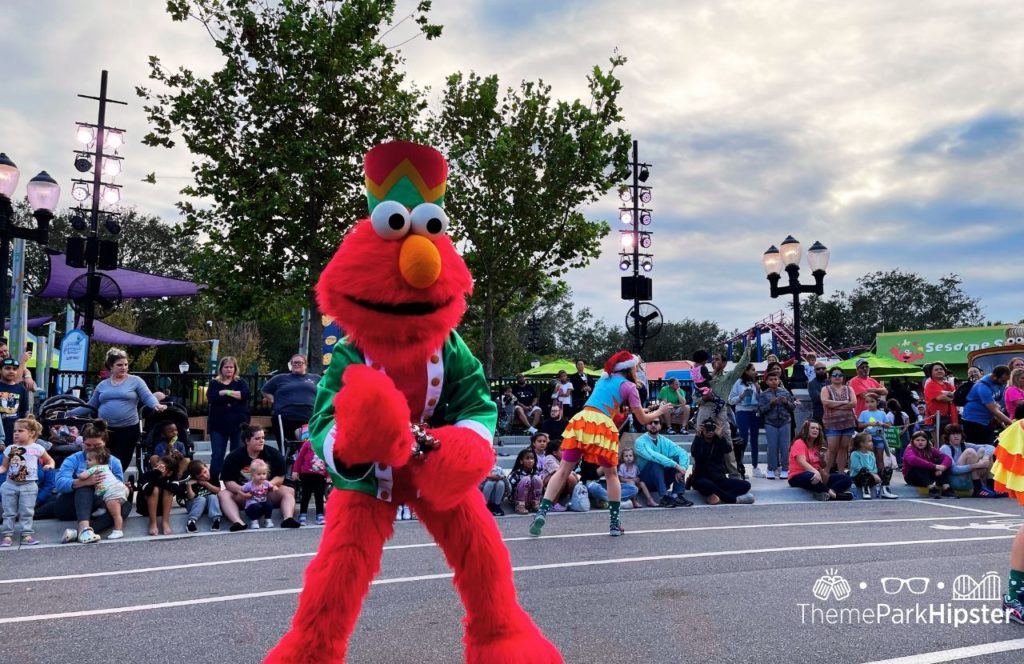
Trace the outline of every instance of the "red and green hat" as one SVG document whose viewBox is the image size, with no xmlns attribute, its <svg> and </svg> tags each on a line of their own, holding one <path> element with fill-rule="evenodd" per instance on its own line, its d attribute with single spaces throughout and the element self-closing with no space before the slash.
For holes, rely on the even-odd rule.
<svg viewBox="0 0 1024 664">
<path fill-rule="evenodd" d="M 368 204 L 370 213 L 383 200 L 394 200 L 411 209 L 422 203 L 432 203 L 443 206 L 448 166 L 442 154 L 431 147 L 403 141 L 395 141 L 376 146 L 366 153 L 364 160 L 365 180 Z"/>
</svg>

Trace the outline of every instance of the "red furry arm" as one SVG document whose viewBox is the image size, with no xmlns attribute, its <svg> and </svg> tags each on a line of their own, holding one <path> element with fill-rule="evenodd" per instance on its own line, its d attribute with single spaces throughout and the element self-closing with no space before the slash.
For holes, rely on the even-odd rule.
<svg viewBox="0 0 1024 664">
<path fill-rule="evenodd" d="M 405 465 L 409 460 L 414 440 L 409 429 L 410 412 L 404 397 L 397 389 L 389 377 L 365 365 L 353 364 L 346 368 L 343 375 L 343 385 L 333 398 L 334 416 L 337 429 L 334 451 L 335 458 L 344 465 L 349 466 L 373 462 L 382 462 L 397 468 Z"/>
<path fill-rule="evenodd" d="M 416 471 L 416 485 L 423 499 L 436 509 L 441 510 L 447 509 L 458 503 L 467 492 L 476 490 L 493 466 L 495 457 L 490 442 L 471 429 L 457 426 L 442 426 L 429 432 L 442 443 L 439 449 L 428 453 Z"/>
</svg>

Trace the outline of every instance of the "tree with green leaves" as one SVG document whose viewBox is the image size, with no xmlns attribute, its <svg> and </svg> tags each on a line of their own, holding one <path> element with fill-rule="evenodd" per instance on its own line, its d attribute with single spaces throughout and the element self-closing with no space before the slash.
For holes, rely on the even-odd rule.
<svg viewBox="0 0 1024 664">
<path fill-rule="evenodd" d="M 587 78 L 590 99 L 569 101 L 554 99 L 549 84 L 528 81 L 503 90 L 497 77 L 457 73 L 448 77 L 438 111 L 426 121 L 429 135 L 448 160 L 450 166 L 445 206 L 453 225 L 454 239 L 462 244 L 465 259 L 475 279 L 475 288 L 463 326 L 468 340 L 478 352 L 489 376 L 495 367 L 495 337 L 498 324 L 531 309 L 538 301 L 558 294 L 560 280 L 567 271 L 584 267 L 600 253 L 600 240 L 609 232 L 605 221 L 588 220 L 580 209 L 600 199 L 617 183 L 628 160 L 630 137 L 620 126 L 623 119 L 619 101 L 622 86 L 614 73 L 626 60 L 616 55 L 607 71 L 595 66 Z"/>
<path fill-rule="evenodd" d="M 862 276 L 850 294 L 838 290 L 829 297 L 811 296 L 801 306 L 801 321 L 816 336 L 836 349 L 873 343 L 876 333 L 883 332 L 954 328 L 981 325 L 983 317 L 979 300 L 964 292 L 961 278 L 954 274 L 944 275 L 933 283 L 916 273 L 896 269 L 888 271 L 878 271 Z"/>
<path fill-rule="evenodd" d="M 138 88 L 151 127 L 143 143 L 171 148 L 181 140 L 193 154 L 193 182 L 182 190 L 183 233 L 205 237 L 196 255 L 196 271 L 226 315 L 245 320 L 287 310 L 297 334 L 300 307 L 311 310 L 310 338 L 315 347 L 323 330 L 312 287 L 346 229 L 367 213 L 363 190 L 362 157 L 372 145 L 399 138 L 415 138 L 414 127 L 424 102 L 418 90 L 405 85 L 401 56 L 381 40 L 395 17 L 396 0 L 351 0 L 343 3 L 324 0 L 168 0 L 167 9 L 173 22 L 193 21 L 210 35 L 223 60 L 219 69 L 206 78 L 182 67 L 170 69 L 157 56 L 150 57 L 150 77 L 161 89 Z M 437 37 L 442 29 L 427 20 L 431 2 L 422 1 L 409 17 L 427 39 Z M 310 358 L 313 369 L 320 364 L 319 352 Z"/>
</svg>

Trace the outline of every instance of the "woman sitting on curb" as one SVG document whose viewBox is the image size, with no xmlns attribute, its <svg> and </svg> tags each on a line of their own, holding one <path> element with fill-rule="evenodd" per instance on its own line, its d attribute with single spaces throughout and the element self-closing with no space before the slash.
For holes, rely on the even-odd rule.
<svg viewBox="0 0 1024 664">
<path fill-rule="evenodd" d="M 830 473 L 824 466 L 826 440 L 820 423 L 808 419 L 802 426 L 797 439 L 790 448 L 788 481 L 790 486 L 810 490 L 816 500 L 852 500 L 852 494 L 848 491 L 853 482 L 850 477 L 844 473 Z"/>
</svg>

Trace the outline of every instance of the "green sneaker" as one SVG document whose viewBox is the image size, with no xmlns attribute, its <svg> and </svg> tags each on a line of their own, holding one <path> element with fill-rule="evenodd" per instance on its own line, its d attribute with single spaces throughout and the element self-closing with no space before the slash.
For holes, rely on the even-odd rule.
<svg viewBox="0 0 1024 664">
<path fill-rule="evenodd" d="M 544 526 L 546 521 L 545 516 L 538 514 L 534 519 L 530 527 L 529 531 L 531 536 L 535 537 L 539 537 Z"/>
</svg>

